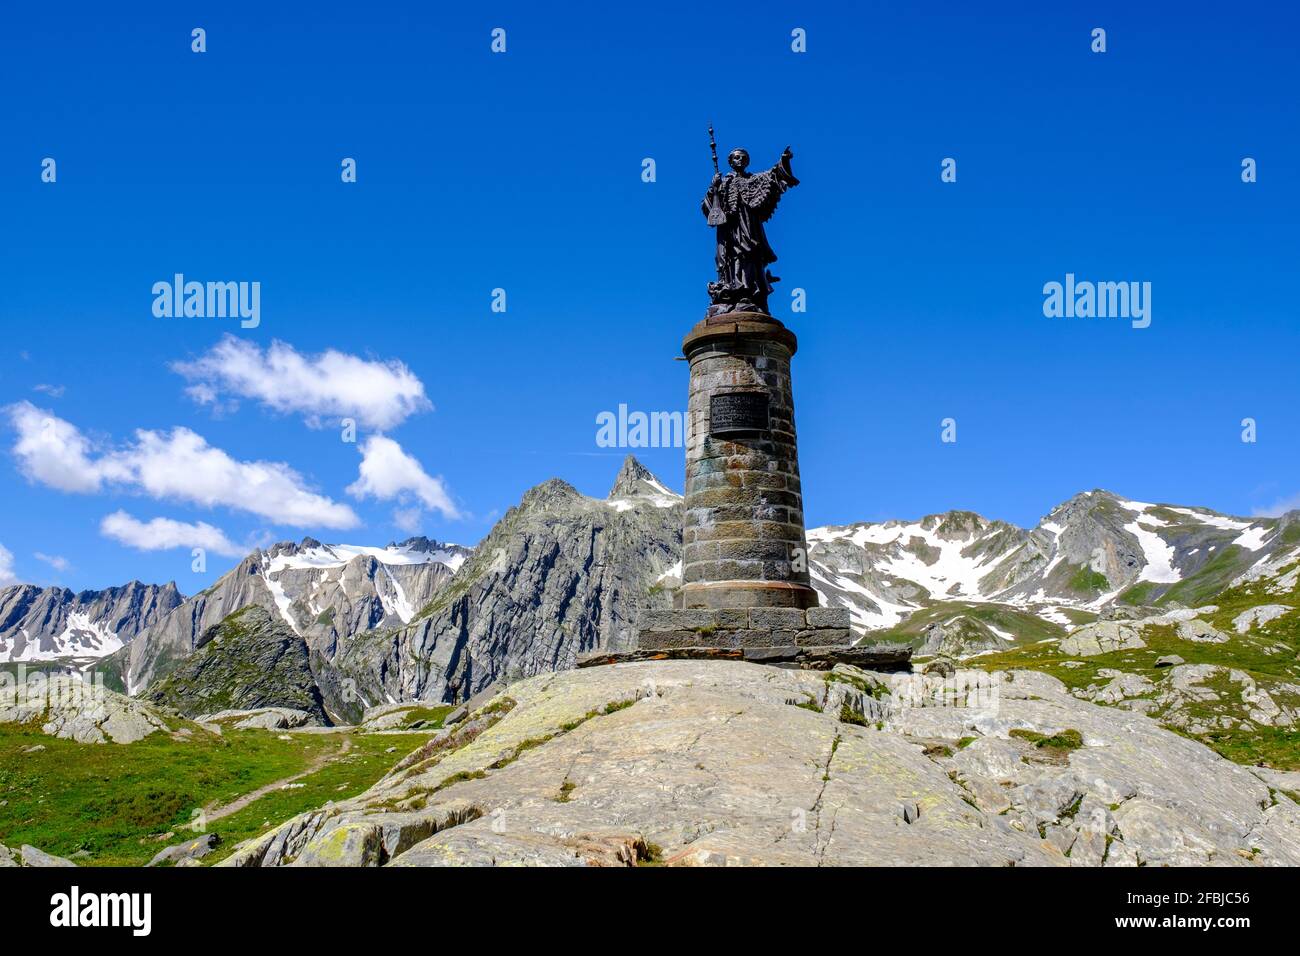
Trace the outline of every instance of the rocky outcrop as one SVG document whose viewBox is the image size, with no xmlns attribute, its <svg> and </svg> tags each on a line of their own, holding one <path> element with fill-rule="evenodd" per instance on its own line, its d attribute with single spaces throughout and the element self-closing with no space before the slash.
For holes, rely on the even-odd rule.
<svg viewBox="0 0 1300 956">
<path fill-rule="evenodd" d="M 219 711 L 250 711 L 276 707 L 306 713 L 314 723 L 329 724 L 324 696 L 318 682 L 307 643 L 282 620 L 258 605 L 248 605 L 202 635 L 196 652 L 177 665 L 173 672 L 146 692 L 145 699 L 171 708 L 186 716 L 194 717 Z"/>
<path fill-rule="evenodd" d="M 129 744 L 155 732 L 170 730 L 166 717 L 149 705 L 74 677 L 35 674 L 22 684 L 0 687 L 0 723 L 18 723 L 36 725 L 46 735 L 88 743 L 106 743 Z"/>
<path fill-rule="evenodd" d="M 503 517 L 448 586 L 404 628 L 371 632 L 352 640 L 335 659 L 340 673 L 353 680 L 368 706 L 390 700 L 462 701 L 501 676 L 510 679 L 574 666 L 578 654 L 598 648 L 619 650 L 631 647 L 640 611 L 656 603 L 659 578 L 679 559 L 682 516 L 680 500 L 629 457 L 609 499 L 586 498 L 566 482 L 551 480 L 533 489 Z"/>
<path fill-rule="evenodd" d="M 183 601 L 174 583 L 158 586 L 133 581 L 123 586 L 75 593 L 65 588 L 18 585 L 0 588 L 0 662 L 45 661 L 104 657 L 130 643 L 140 633 L 158 622 Z"/>
<path fill-rule="evenodd" d="M 1293 727 L 1300 719 L 1300 685 L 1290 682 L 1255 677 L 1240 669 L 1205 663 L 1189 664 L 1175 659 L 1166 662 L 1169 669 L 1157 682 L 1141 675 L 1110 669 L 1100 669 L 1097 676 L 1108 681 L 1077 689 L 1072 693 L 1083 699 L 1142 712 L 1169 726 L 1197 736 L 1241 728 L 1252 730 L 1264 727 Z"/>
<path fill-rule="evenodd" d="M 1277 619 L 1293 610 L 1290 606 L 1274 604 L 1264 604 L 1249 609 L 1236 616 L 1233 620 L 1234 629 L 1239 634 L 1246 634 L 1253 628 Z"/>
<path fill-rule="evenodd" d="M 221 726 L 228 725 L 237 730 L 252 729 L 280 730 L 319 724 L 318 716 L 307 711 L 280 707 L 267 707 L 244 710 L 226 710 L 200 716 L 196 719 L 200 724 Z"/>
<path fill-rule="evenodd" d="M 1229 635 L 1218 630 L 1206 622 L 1197 618 L 1178 622 L 1176 626 L 1176 634 L 1178 638 L 1197 643 L 1212 643 L 1219 644 L 1228 643 Z"/>
<path fill-rule="evenodd" d="M 1132 623 L 1121 621 L 1100 621 L 1082 627 L 1074 631 L 1058 645 L 1061 653 L 1086 657 L 1109 653 L 1114 651 L 1144 648 L 1146 645 L 1140 634 L 1140 628 Z"/>
<path fill-rule="evenodd" d="M 1240 766 L 1134 712 L 1079 701 L 1054 677 L 1022 671 L 992 676 L 960 671 L 950 679 L 875 674 L 841 666 L 827 674 L 726 662 L 663 661 L 541 675 L 513 684 L 400 762 L 384 780 L 362 795 L 303 814 L 239 847 L 223 865 L 625 865 L 648 862 L 672 865 L 1300 865 L 1300 807 Z"/>
</svg>

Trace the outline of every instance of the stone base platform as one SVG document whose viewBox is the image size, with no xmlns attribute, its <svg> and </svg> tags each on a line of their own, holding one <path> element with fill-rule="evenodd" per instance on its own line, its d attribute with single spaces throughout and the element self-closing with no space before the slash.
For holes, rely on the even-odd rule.
<svg viewBox="0 0 1300 956">
<path fill-rule="evenodd" d="M 668 650 L 680 648 L 705 647 L 728 649 L 848 647 L 853 641 L 848 610 L 843 608 L 744 607 L 738 608 L 690 608 L 654 609 L 644 612 L 637 637 L 637 650 Z"/>
<path fill-rule="evenodd" d="M 735 648 L 703 647 L 680 647 L 668 649 L 642 649 L 619 652 L 598 651 L 579 656 L 575 666 L 581 668 L 657 660 L 732 660 L 811 670 L 829 670 L 838 664 L 848 664 L 867 670 L 882 672 L 907 672 L 911 670 L 910 660 L 913 648 L 904 644 L 883 644 L 859 647 L 813 647 L 779 646 Z"/>
</svg>

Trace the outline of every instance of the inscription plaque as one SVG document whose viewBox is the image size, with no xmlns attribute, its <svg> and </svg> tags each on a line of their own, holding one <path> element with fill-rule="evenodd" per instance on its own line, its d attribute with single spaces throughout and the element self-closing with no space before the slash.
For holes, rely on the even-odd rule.
<svg viewBox="0 0 1300 956">
<path fill-rule="evenodd" d="M 731 392 L 715 394 L 710 397 L 710 424 L 709 435 L 718 437 L 767 431 L 768 427 L 769 398 L 766 392 Z"/>
</svg>

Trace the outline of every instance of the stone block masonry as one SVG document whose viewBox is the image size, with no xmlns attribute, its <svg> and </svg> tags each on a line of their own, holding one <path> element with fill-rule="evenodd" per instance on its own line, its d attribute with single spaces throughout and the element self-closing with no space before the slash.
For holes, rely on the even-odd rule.
<svg viewBox="0 0 1300 956">
<path fill-rule="evenodd" d="M 769 315 L 733 311 L 700 321 L 683 340 L 683 351 L 690 363 L 686 450 L 682 583 L 674 597 L 674 608 L 647 610 L 640 623 L 635 654 L 689 656 L 725 654 L 741 659 L 803 666 L 813 659 L 825 663 L 854 650 L 848 609 L 822 607 L 809 579 L 790 362 L 798 346 L 794 334 Z M 899 648 L 888 650 L 888 663 L 907 657 Z"/>
<path fill-rule="evenodd" d="M 757 606 L 749 608 L 724 608 L 656 609 L 644 611 L 638 635 L 638 648 L 644 650 L 670 650 L 694 647 L 708 647 L 738 649 L 762 648 L 785 649 L 806 649 L 848 646 L 852 641 L 848 609 L 841 608 L 798 608 Z"/>
<path fill-rule="evenodd" d="M 794 334 L 773 318 L 749 313 L 733 313 L 700 322 L 685 339 L 682 348 L 691 365 L 687 420 L 686 472 L 682 586 L 676 600 L 681 608 L 765 607 L 801 609 L 817 605 L 817 595 L 809 583 L 790 367 L 797 344 Z"/>
</svg>

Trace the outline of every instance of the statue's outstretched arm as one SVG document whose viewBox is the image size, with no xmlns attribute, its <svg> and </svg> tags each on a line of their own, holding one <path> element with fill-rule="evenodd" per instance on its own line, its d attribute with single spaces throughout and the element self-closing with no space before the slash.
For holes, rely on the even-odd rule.
<svg viewBox="0 0 1300 956">
<path fill-rule="evenodd" d="M 791 161 L 793 154 L 788 145 L 783 152 L 778 163 L 771 169 L 786 186 L 794 186 L 799 184 L 799 180 L 794 176 L 791 166 Z"/>
</svg>

